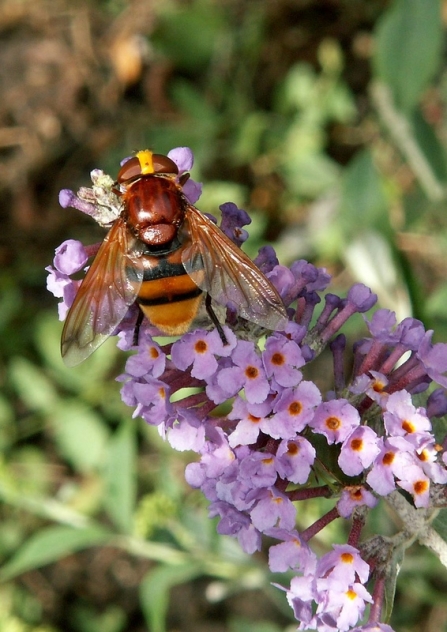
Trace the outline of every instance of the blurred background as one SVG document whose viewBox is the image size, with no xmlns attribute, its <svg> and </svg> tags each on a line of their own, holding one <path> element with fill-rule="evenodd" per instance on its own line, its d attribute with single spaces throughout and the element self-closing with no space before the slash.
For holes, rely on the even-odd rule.
<svg viewBox="0 0 447 632">
<path fill-rule="evenodd" d="M 342 293 L 356 280 L 368 284 L 379 296 L 381 306 L 395 310 L 399 318 L 414 315 L 436 331 L 436 341 L 447 339 L 447 206 L 445 34 L 447 3 L 442 0 L 0 0 L 0 520 L 0 631 L 5 632 L 120 632 L 124 631 L 273 632 L 296 629 L 283 594 L 269 584 L 286 578 L 268 575 L 265 554 L 246 558 L 233 540 L 216 537 L 214 521 L 208 520 L 205 500 L 184 483 L 184 465 L 195 456 L 176 453 L 121 403 L 116 378 L 125 362 L 110 340 L 80 368 L 67 370 L 60 360 L 56 299 L 47 292 L 44 267 L 51 264 L 55 248 L 66 238 L 79 238 L 87 245 L 101 240 L 105 232 L 77 211 L 58 206 L 58 190 L 90 185 L 89 171 L 98 167 L 115 177 L 120 160 L 137 149 L 150 148 L 161 154 L 184 144 L 195 152 L 194 178 L 205 184 L 198 208 L 218 215 L 218 205 L 232 200 L 253 216 L 247 250 L 252 257 L 266 242 L 273 245 L 284 265 L 303 257 L 333 274 L 333 291 Z M 446 574 L 432 556 L 415 547 L 404 561 L 391 625 L 399 632 L 447 630 Z M 395 517 L 382 511 L 371 514 L 370 532 L 394 533 Z M 344 539 L 343 525 L 336 525 L 318 537 L 316 548 Z M 303 513 L 301 528 L 318 518 L 320 509 L 313 503 Z M 324 370 L 316 379 L 329 389 Z M 356 324 L 347 333 L 357 335 Z"/>
</svg>

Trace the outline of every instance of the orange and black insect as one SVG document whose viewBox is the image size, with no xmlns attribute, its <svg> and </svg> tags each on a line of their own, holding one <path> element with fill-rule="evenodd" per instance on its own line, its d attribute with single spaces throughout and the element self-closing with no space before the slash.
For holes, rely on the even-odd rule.
<svg viewBox="0 0 447 632">
<path fill-rule="evenodd" d="M 191 327 L 205 294 L 207 311 L 225 343 L 224 333 L 211 307 L 211 299 L 223 305 L 231 304 L 243 318 L 269 329 L 283 329 L 288 321 L 285 307 L 275 288 L 253 263 L 216 225 L 189 202 L 181 189 L 188 176 L 178 177 L 178 168 L 170 158 L 144 149 L 124 163 L 118 174 L 115 189 L 123 203 L 123 209 L 106 236 L 81 285 L 67 316 L 62 335 L 61 352 L 66 365 L 74 366 L 82 362 L 110 336 L 123 319 L 129 307 L 136 302 L 144 316 L 165 335 L 181 335 Z"/>
</svg>

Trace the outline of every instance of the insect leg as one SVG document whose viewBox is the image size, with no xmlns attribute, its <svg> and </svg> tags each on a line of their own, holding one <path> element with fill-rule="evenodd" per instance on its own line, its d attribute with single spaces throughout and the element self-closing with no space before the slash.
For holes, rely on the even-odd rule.
<svg viewBox="0 0 447 632">
<path fill-rule="evenodd" d="M 144 312 L 140 309 L 139 308 L 137 319 L 135 325 L 133 337 L 133 346 L 138 346 L 140 329 L 144 316 Z"/>
<path fill-rule="evenodd" d="M 209 293 L 206 293 L 205 304 L 206 310 L 218 332 L 224 346 L 229 344 L 222 327 L 212 307 L 211 302 L 211 297 Z"/>
</svg>

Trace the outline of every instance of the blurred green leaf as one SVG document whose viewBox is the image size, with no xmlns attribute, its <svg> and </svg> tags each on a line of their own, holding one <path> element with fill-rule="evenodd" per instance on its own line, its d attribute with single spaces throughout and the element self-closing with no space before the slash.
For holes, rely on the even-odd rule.
<svg viewBox="0 0 447 632">
<path fill-rule="evenodd" d="M 339 208 L 339 216 L 348 239 L 366 230 L 371 228 L 385 236 L 390 235 L 391 230 L 388 213 L 388 202 L 384 192 L 383 182 L 376 168 L 370 151 L 367 149 L 360 152 L 353 158 L 344 172 L 341 198 Z"/>
<path fill-rule="evenodd" d="M 160 3 L 159 8 L 159 15 L 160 19 L 159 26 L 152 39 L 158 49 L 163 52 L 165 56 L 172 60 L 178 68 L 192 70 L 196 72 L 210 61 L 215 52 L 216 48 L 226 42 L 226 24 L 223 13 L 218 6 L 196 1 L 183 8 L 175 7 Z"/>
<path fill-rule="evenodd" d="M 123 422 L 118 430 L 109 440 L 105 478 L 106 489 L 104 498 L 105 506 L 108 512 L 118 529 L 126 533 L 130 533 L 133 525 L 133 516 L 135 508 L 136 492 L 136 457 L 135 424 L 132 420 Z"/>
<path fill-rule="evenodd" d="M 441 0 L 396 0 L 379 21 L 376 30 L 377 37 L 375 61 L 376 71 L 379 77 L 389 85 L 393 93 L 397 107 L 407 112 L 413 110 L 431 79 L 439 66 L 442 41 Z"/>
<path fill-rule="evenodd" d="M 19 311 L 22 305 L 22 297 L 19 288 L 14 283 L 14 279 L 6 273 L 0 275 L 0 332 L 3 333 Z"/>
<path fill-rule="evenodd" d="M 52 418 L 55 435 L 55 440 L 62 455 L 78 470 L 82 472 L 88 472 L 102 465 L 106 454 L 106 448 L 109 435 L 109 431 L 101 418 L 92 410 L 79 401 L 75 400 L 65 400 L 63 405 L 58 406 L 56 410 L 52 411 Z"/>
<path fill-rule="evenodd" d="M 425 305 L 425 309 L 427 316 L 434 317 L 444 318 L 447 302 L 447 283 L 444 283 L 434 291 L 427 299 Z"/>
<path fill-rule="evenodd" d="M 393 608 L 396 589 L 397 578 L 404 558 L 404 551 L 403 547 L 396 547 L 394 550 L 392 559 L 388 565 L 385 584 L 384 599 L 384 607 L 382 612 L 383 622 L 389 622 Z"/>
<path fill-rule="evenodd" d="M 341 248 L 340 255 L 347 264 L 354 279 L 365 284 L 378 294 L 380 306 L 394 311 L 399 319 L 405 318 L 412 311 L 407 287 L 403 281 L 403 272 L 398 259 L 395 255 L 392 242 L 376 230 L 366 228 L 355 237 L 343 240 L 345 245 Z"/>
<path fill-rule="evenodd" d="M 142 608 L 146 621 L 148 627 L 151 632 L 166 632 L 166 616 L 169 600 L 169 592 L 172 587 L 179 584 L 185 583 L 199 576 L 203 573 L 202 567 L 190 563 L 186 565 L 170 566 L 163 566 L 149 572 L 143 580 L 140 586 L 140 599 Z"/>
<path fill-rule="evenodd" d="M 230 622 L 229 632 L 281 632 L 282 628 L 275 624 L 270 622 L 266 622 L 255 620 L 250 621 L 250 620 L 243 618 L 232 618 Z"/>
<path fill-rule="evenodd" d="M 102 632 L 120 632 L 126 629 L 127 623 L 126 615 L 122 608 L 116 605 L 110 605 L 102 614 L 97 614 L 94 608 L 80 604 L 73 610 L 72 619 L 74 624 L 79 632 L 98 632 L 99 629 Z"/>
<path fill-rule="evenodd" d="M 79 550 L 93 546 L 106 543 L 111 535 L 107 530 L 98 526 L 81 529 L 75 529 L 63 526 L 56 526 L 43 529 L 33 534 L 0 570 L 0 581 L 5 581 L 32 569 L 39 568 Z"/>
<path fill-rule="evenodd" d="M 204 99 L 202 94 L 190 81 L 179 79 L 172 84 L 172 95 L 174 100 L 182 110 L 190 116 L 204 133 L 209 133 L 213 130 L 217 120 L 217 114 L 208 102 Z"/>
<path fill-rule="evenodd" d="M 69 368 L 65 366 L 62 360 L 60 350 L 60 344 L 62 325 L 52 312 L 44 312 L 35 318 L 35 344 L 46 363 L 53 372 L 52 376 L 58 384 L 76 393 L 80 392 L 86 398 L 96 403 L 101 399 L 104 389 L 99 387 L 100 382 L 108 375 L 116 364 L 118 355 L 123 353 L 116 348 L 117 339 L 113 337 L 107 341 L 79 367 Z"/>
<path fill-rule="evenodd" d="M 276 109 L 280 112 L 292 112 L 298 109 L 305 109 L 313 103 L 315 85 L 317 77 L 311 65 L 304 63 L 298 63 L 289 70 L 283 84 L 279 87 L 276 103 Z"/>
<path fill-rule="evenodd" d="M 289 142 L 284 154 L 283 175 L 286 181 L 289 192 L 300 197 L 312 198 L 323 194 L 336 184 L 340 174 L 338 166 L 333 160 L 324 153 L 317 150 L 310 150 L 305 156 L 302 150 L 304 149 L 303 144 L 299 150 L 301 141 L 306 142 L 305 134 L 299 134 L 292 140 L 295 142 Z"/>
<path fill-rule="evenodd" d="M 418 109 L 412 114 L 412 123 L 415 139 L 430 165 L 434 173 L 439 180 L 446 182 L 447 178 L 447 164 L 445 148 L 438 138 L 433 127 L 426 121 Z"/>
<path fill-rule="evenodd" d="M 446 543 L 447 541 L 447 509 L 441 509 L 433 522 L 432 521 L 432 526 L 435 530 Z"/>
<path fill-rule="evenodd" d="M 234 159 L 236 163 L 241 163 L 248 162 L 255 159 L 259 154 L 261 150 L 262 137 L 271 124 L 269 115 L 266 112 L 256 111 L 248 114 L 241 122 L 233 150 Z"/>
<path fill-rule="evenodd" d="M 34 365 L 23 357 L 12 357 L 9 367 L 10 378 L 24 403 L 32 410 L 42 413 L 47 413 L 55 408 L 59 400 L 58 395 L 52 383 L 41 369 Z"/>
</svg>

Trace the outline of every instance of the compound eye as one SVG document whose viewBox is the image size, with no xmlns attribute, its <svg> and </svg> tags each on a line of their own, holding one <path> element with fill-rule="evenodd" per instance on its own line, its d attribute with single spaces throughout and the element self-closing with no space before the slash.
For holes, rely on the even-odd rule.
<svg viewBox="0 0 447 632">
<path fill-rule="evenodd" d="M 160 154 L 153 154 L 152 156 L 154 173 L 162 173 L 173 174 L 178 175 L 178 168 L 176 164 L 168 157 Z"/>
<path fill-rule="evenodd" d="M 137 157 L 132 157 L 123 164 L 118 173 L 117 180 L 118 183 L 124 183 L 129 180 L 134 179 L 137 177 L 142 175 L 142 171 L 140 162 Z"/>
</svg>

